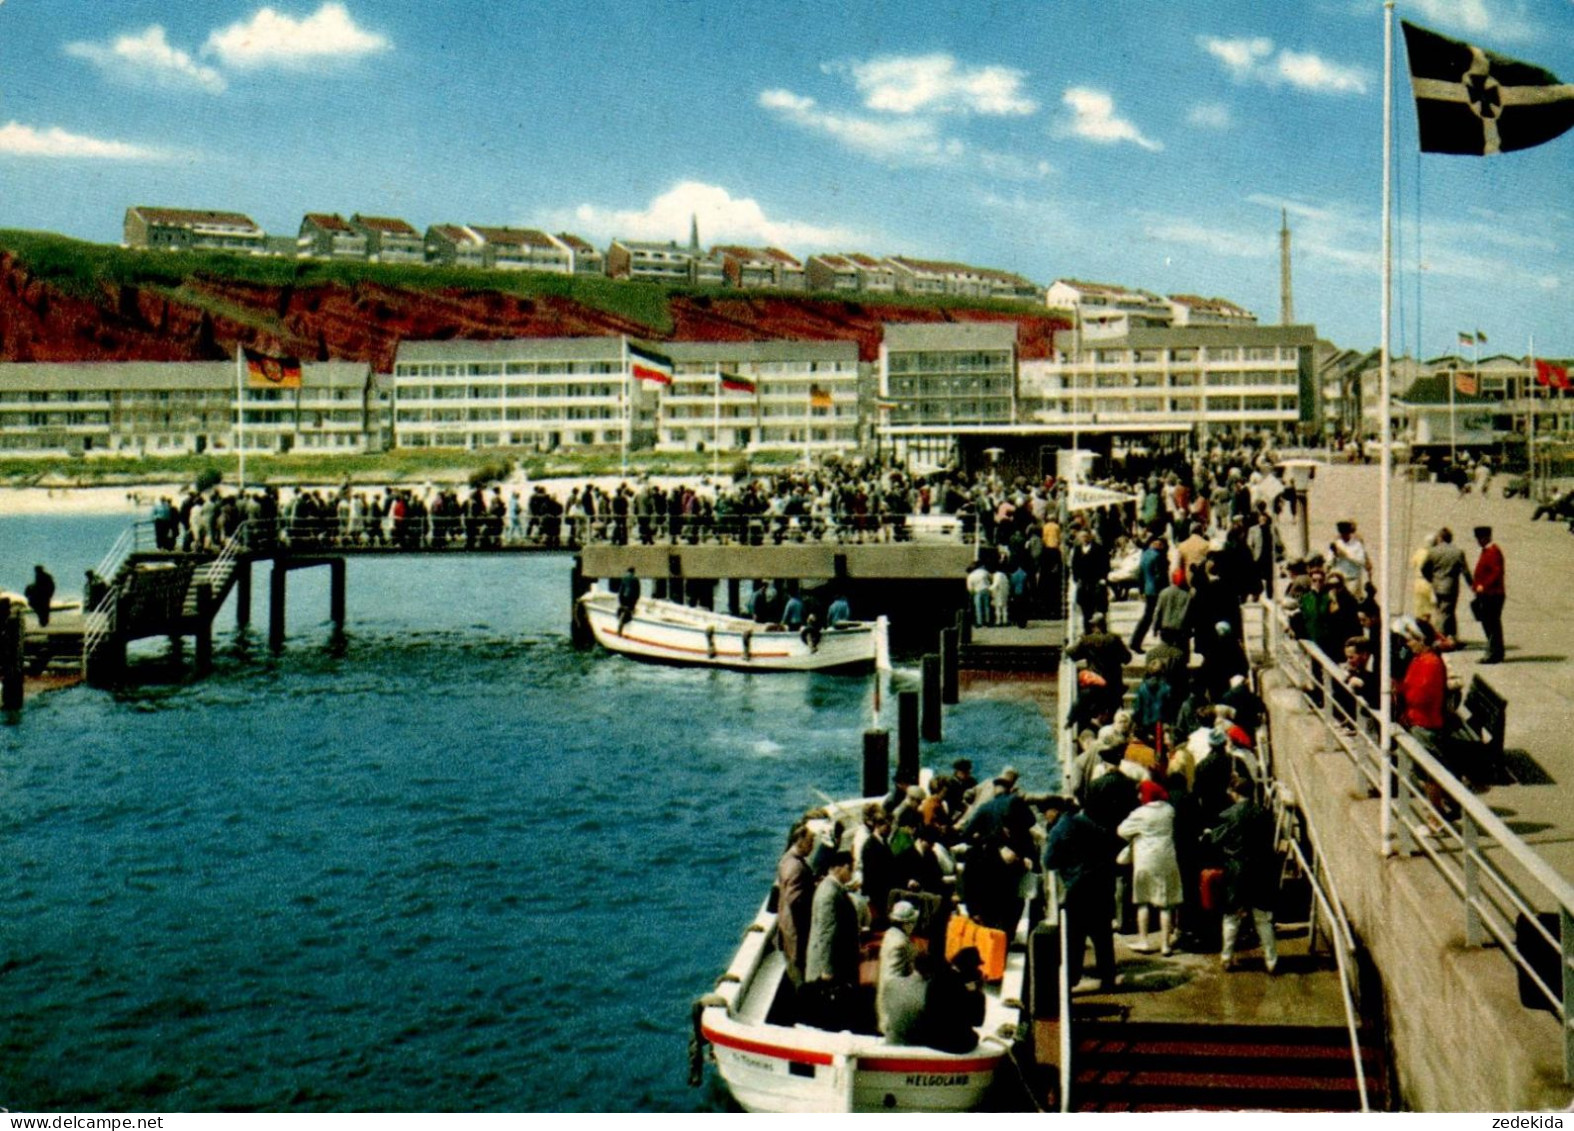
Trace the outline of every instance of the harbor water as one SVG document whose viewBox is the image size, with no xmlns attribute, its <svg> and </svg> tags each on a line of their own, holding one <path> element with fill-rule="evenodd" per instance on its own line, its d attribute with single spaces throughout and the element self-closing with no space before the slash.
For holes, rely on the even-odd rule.
<svg viewBox="0 0 1574 1131">
<path fill-rule="evenodd" d="M 169 674 L 117 693 L 81 687 L 37 697 L 0 736 L 0 1107 L 15 1110 L 704 1110 L 728 1106 L 720 1086 L 686 1087 L 688 1003 L 711 988 L 768 886 L 791 819 L 820 798 L 858 792 L 861 733 L 870 722 L 869 677 L 733 673 L 655 666 L 570 647 L 567 630 L 568 558 L 554 555 L 351 560 L 346 647 L 330 650 L 326 570 L 291 575 L 287 651 L 273 658 L 257 636 L 233 638 L 233 610 L 221 612 L 216 673 L 198 682 Z M 1032 790 L 1051 786 L 1045 720 L 1032 702 L 996 694 L 947 708 L 945 741 L 924 750 L 930 766 L 968 755 L 986 772 L 1015 762 Z M 70 593 L 124 525 L 123 518 L 0 518 L 0 588 L 19 589 L 40 561 Z M 252 621 L 266 624 L 265 566 L 260 568 Z M 138 654 L 156 665 L 163 641 Z"/>
</svg>

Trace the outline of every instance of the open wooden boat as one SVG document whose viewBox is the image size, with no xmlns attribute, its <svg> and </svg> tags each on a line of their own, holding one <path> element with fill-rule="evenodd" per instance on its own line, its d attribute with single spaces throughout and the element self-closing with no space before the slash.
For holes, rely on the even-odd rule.
<svg viewBox="0 0 1574 1131">
<path fill-rule="evenodd" d="M 664 600 L 642 597 L 621 633 L 618 629 L 618 597 L 608 590 L 593 590 L 580 598 L 579 611 L 586 618 L 596 641 L 608 650 L 632 656 L 684 664 L 752 670 L 813 671 L 873 664 L 876 656 L 876 623 L 850 622 L 822 630 L 817 639 L 800 632 Z"/>
<path fill-rule="evenodd" d="M 748 1111 L 814 1113 L 899 1111 L 956 1112 L 976 1110 L 1008 1056 L 1021 1022 L 1026 951 L 1014 938 L 1005 952 L 1001 979 L 984 986 L 985 1008 L 977 1047 L 968 1053 L 950 1053 L 927 1047 L 888 1044 L 880 1035 L 821 1029 L 785 1022 L 778 999 L 786 974 L 786 959 L 775 943 L 776 916 L 769 898 L 748 926 L 741 945 L 715 991 L 697 1004 L 697 1034 L 710 1044 L 719 1073 L 739 1105 Z M 855 820 L 864 800 L 834 806 L 847 822 Z"/>
</svg>

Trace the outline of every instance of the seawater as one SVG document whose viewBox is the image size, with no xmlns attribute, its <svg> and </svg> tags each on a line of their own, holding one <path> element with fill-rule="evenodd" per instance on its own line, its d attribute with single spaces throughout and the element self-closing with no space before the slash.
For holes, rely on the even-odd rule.
<svg viewBox="0 0 1574 1131">
<path fill-rule="evenodd" d="M 351 560 L 345 651 L 328 648 L 326 570 L 291 574 L 287 651 L 273 658 L 256 636 L 234 638 L 232 608 L 221 612 L 217 671 L 201 682 L 168 676 L 116 693 L 82 687 L 31 699 L 18 723 L 0 728 L 0 1107 L 16 1110 L 721 1110 L 729 1104 L 712 1072 L 704 1089 L 686 1087 L 689 1002 L 712 987 L 768 886 L 790 820 L 821 797 L 856 794 L 871 697 L 868 677 L 733 673 L 655 666 L 570 647 L 565 556 Z M 1050 785 L 1045 723 L 1035 705 L 1001 697 L 968 699 L 946 714 L 946 741 L 924 750 L 928 765 L 971 755 L 985 771 L 1016 762 L 1032 789 Z M 124 525 L 124 519 L 0 518 L 0 587 L 19 589 L 39 561 L 71 592 Z M 266 568 L 259 567 L 252 621 L 266 624 Z"/>
</svg>

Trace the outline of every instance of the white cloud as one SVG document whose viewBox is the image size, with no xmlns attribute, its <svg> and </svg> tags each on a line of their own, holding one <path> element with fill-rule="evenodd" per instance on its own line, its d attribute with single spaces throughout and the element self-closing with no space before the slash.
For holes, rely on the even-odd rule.
<svg viewBox="0 0 1574 1131">
<path fill-rule="evenodd" d="M 1189 125 L 1205 129 L 1222 131 L 1230 129 L 1234 123 L 1229 107 L 1222 103 L 1196 103 L 1189 111 L 1186 119 Z"/>
<path fill-rule="evenodd" d="M 961 157 L 966 148 L 961 141 L 942 137 L 932 120 L 924 118 L 877 119 L 825 110 L 812 98 L 781 89 L 765 90 L 759 95 L 759 105 L 798 127 L 830 136 L 848 148 L 893 164 L 910 165 L 932 165 L 949 163 Z"/>
<path fill-rule="evenodd" d="M 1492 40 L 1517 41 L 1532 38 L 1535 34 L 1525 3 L 1507 0 L 1434 0 L 1408 0 L 1407 6 L 1413 15 L 1429 23 L 1460 33 L 1489 36 Z"/>
<path fill-rule="evenodd" d="M 1151 151 L 1161 150 L 1163 145 L 1144 136 L 1134 124 L 1116 114 L 1112 97 L 1105 92 L 1083 87 L 1072 87 L 1065 91 L 1061 101 L 1073 111 L 1072 119 L 1066 128 L 1073 135 L 1102 144 L 1131 142 Z"/>
<path fill-rule="evenodd" d="M 244 70 L 271 66 L 298 68 L 325 61 L 334 61 L 381 52 L 391 48 L 391 42 L 383 35 L 365 30 L 356 25 L 344 4 L 330 0 L 309 17 L 295 18 L 266 7 L 259 9 L 250 19 L 210 33 L 203 52 L 215 55 L 228 66 Z"/>
<path fill-rule="evenodd" d="M 141 32 L 120 35 L 107 45 L 84 42 L 70 42 L 64 48 L 66 55 L 87 61 L 116 78 L 170 88 L 200 89 L 212 93 L 222 93 L 227 85 L 222 75 L 214 68 L 197 63 L 189 54 L 170 45 L 163 26 L 155 24 Z"/>
<path fill-rule="evenodd" d="M 0 128 L 0 155 L 51 158 L 81 158 L 103 160 L 145 161 L 166 159 L 169 155 L 161 151 L 129 143 L 95 138 L 71 133 L 56 127 L 41 130 L 12 120 Z"/>
<path fill-rule="evenodd" d="M 1198 45 L 1222 64 L 1237 82 L 1253 81 L 1273 86 L 1287 84 L 1299 89 L 1317 93 L 1364 94 L 1368 84 L 1366 72 L 1360 68 L 1331 62 L 1314 53 L 1280 49 L 1275 56 L 1273 40 L 1263 37 L 1240 37 L 1229 39 L 1206 35 L 1197 37 Z"/>
<path fill-rule="evenodd" d="M 891 56 L 843 64 L 827 64 L 825 71 L 849 73 L 868 110 L 899 114 L 926 112 L 973 113 L 992 116 L 1021 116 L 1035 113 L 1039 105 L 1022 92 L 1024 72 L 1000 65 L 965 67 L 949 54 L 936 53 L 918 56 Z"/>
<path fill-rule="evenodd" d="M 1260 233 L 1246 233 L 1203 225 L 1184 218 L 1154 216 L 1145 221 L 1144 230 L 1148 238 L 1162 242 L 1203 248 L 1213 254 L 1236 258 L 1259 259 L 1277 254 L 1277 234 L 1266 230 Z"/>
<path fill-rule="evenodd" d="M 603 238 L 616 236 L 644 240 L 685 240 L 690 232 L 691 218 L 696 218 L 706 245 L 721 243 L 769 244 L 798 249 L 819 249 L 877 244 L 875 236 L 851 229 L 769 217 L 754 198 L 736 198 L 724 187 L 686 180 L 673 186 L 641 209 L 614 209 L 588 203 L 545 214 L 539 221 L 555 229 L 568 228 Z"/>
</svg>

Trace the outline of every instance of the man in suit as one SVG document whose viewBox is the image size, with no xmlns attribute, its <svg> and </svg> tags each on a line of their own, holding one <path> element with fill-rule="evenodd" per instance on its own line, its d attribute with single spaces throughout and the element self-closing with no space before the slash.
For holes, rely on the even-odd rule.
<svg viewBox="0 0 1574 1131">
<path fill-rule="evenodd" d="M 1476 596 L 1471 610 L 1481 625 L 1486 638 L 1486 654 L 1480 662 L 1486 664 L 1503 663 L 1505 649 L 1502 627 L 1502 612 L 1506 597 L 1505 582 L 1505 563 L 1502 551 L 1492 540 L 1492 528 L 1488 526 L 1476 526 L 1473 531 L 1481 550 L 1474 570 L 1473 589 Z"/>
<path fill-rule="evenodd" d="M 1473 578 L 1463 550 L 1454 544 L 1452 531 L 1445 527 L 1438 532 L 1435 544 L 1429 550 L 1421 568 L 1422 577 L 1430 584 L 1440 615 L 1439 630 L 1451 640 L 1457 638 L 1457 621 L 1456 608 L 1462 580 L 1465 585 L 1473 585 Z"/>
</svg>

